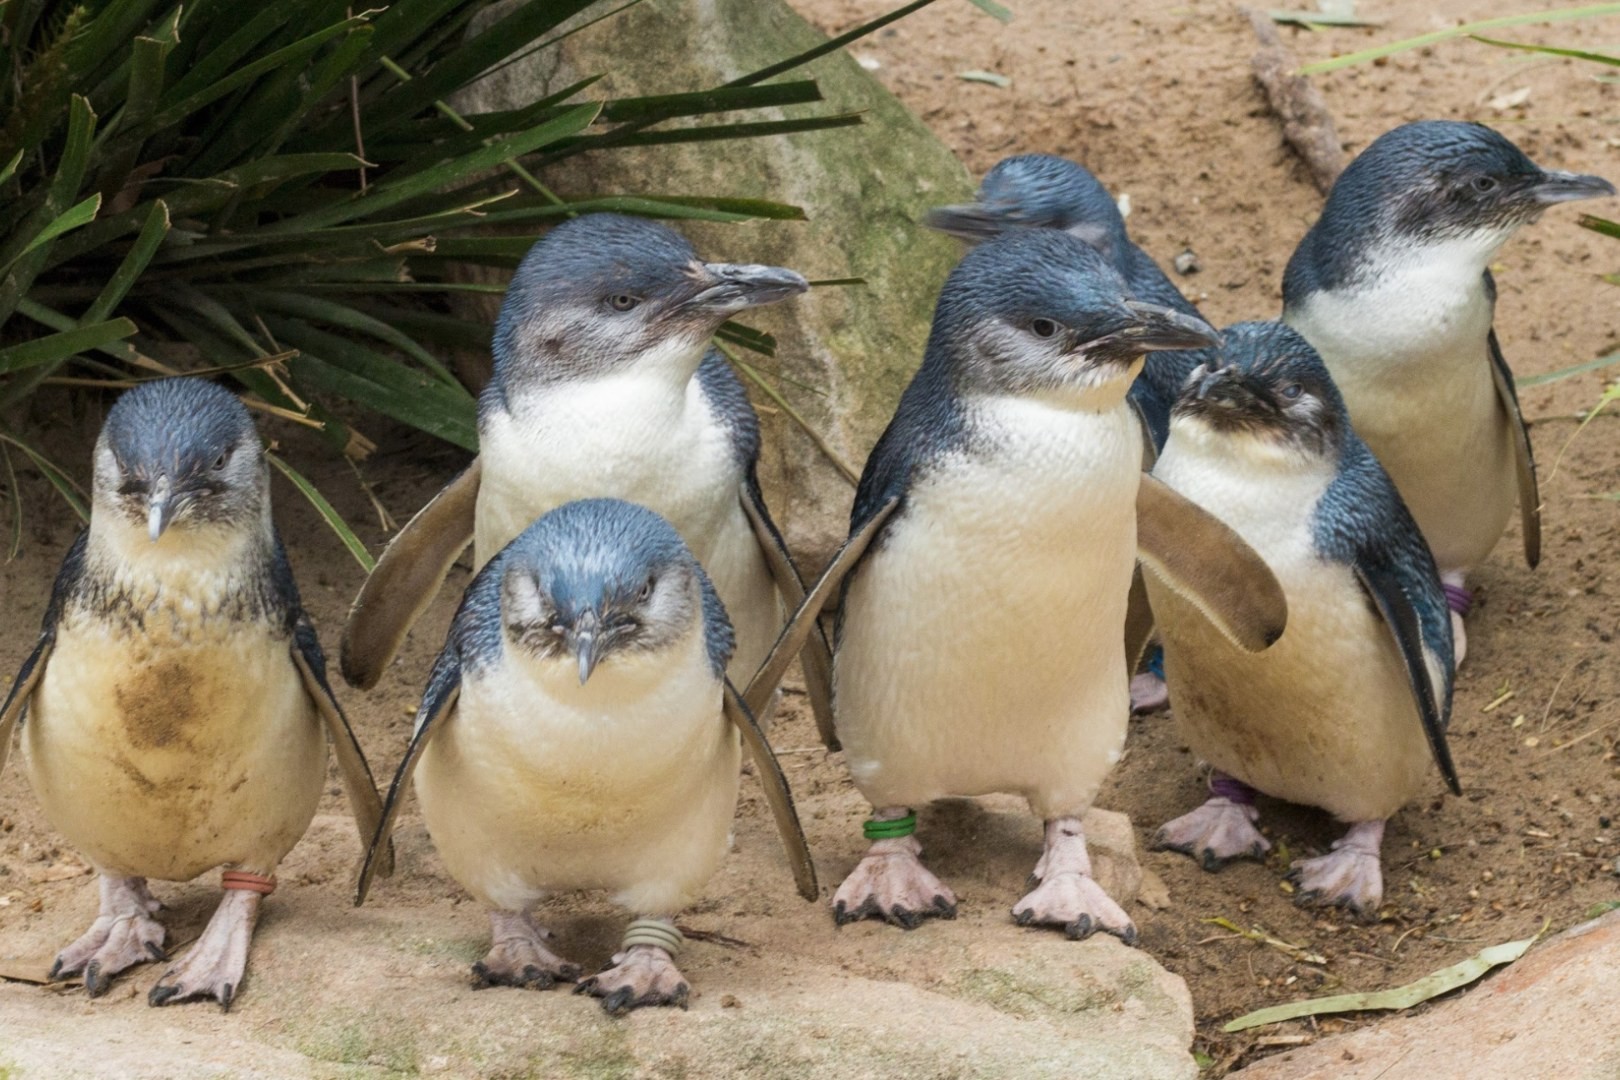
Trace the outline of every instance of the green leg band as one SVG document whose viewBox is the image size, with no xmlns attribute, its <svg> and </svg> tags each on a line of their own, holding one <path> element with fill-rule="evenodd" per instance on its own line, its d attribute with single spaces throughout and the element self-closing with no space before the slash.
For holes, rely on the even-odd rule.
<svg viewBox="0 0 1620 1080">
<path fill-rule="evenodd" d="M 653 919 L 642 918 L 631 921 L 622 942 L 624 950 L 636 945 L 648 945 L 663 948 L 672 958 L 680 952 L 685 942 L 684 935 L 674 925 Z"/>
<path fill-rule="evenodd" d="M 916 813 L 912 812 L 901 818 L 888 820 L 868 819 L 863 823 L 863 832 L 866 839 L 875 841 L 885 839 L 900 838 L 912 835 L 916 829 Z"/>
</svg>

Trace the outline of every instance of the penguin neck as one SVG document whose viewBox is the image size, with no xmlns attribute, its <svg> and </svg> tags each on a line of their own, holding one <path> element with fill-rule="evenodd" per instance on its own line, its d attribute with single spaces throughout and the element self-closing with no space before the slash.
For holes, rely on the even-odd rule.
<svg viewBox="0 0 1620 1080">
<path fill-rule="evenodd" d="M 103 582 L 99 594 L 139 613 L 166 609 L 178 624 L 226 610 L 238 611 L 243 600 L 258 604 L 264 591 L 258 586 L 267 573 L 274 538 L 268 513 L 255 522 L 222 524 L 177 522 L 153 542 L 145 522 L 135 522 L 104 501 L 97 498 L 92 514 L 86 553 L 88 575 Z"/>
<path fill-rule="evenodd" d="M 693 670 L 715 682 L 704 636 L 695 624 L 668 646 L 656 649 L 624 649 L 605 655 L 585 683 L 580 683 L 578 662 L 572 654 L 537 656 L 503 637 L 504 663 L 513 674 L 533 684 L 548 700 L 567 702 L 583 710 L 612 710 L 657 698 Z"/>
</svg>

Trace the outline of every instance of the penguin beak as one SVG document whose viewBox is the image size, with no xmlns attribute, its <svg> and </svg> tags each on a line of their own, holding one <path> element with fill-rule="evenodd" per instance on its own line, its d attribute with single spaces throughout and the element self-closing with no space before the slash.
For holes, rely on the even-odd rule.
<svg viewBox="0 0 1620 1080">
<path fill-rule="evenodd" d="M 1212 368 L 1201 368 L 1200 373 L 1190 379 L 1192 396 L 1198 401 L 1221 407 L 1232 409 L 1240 408 L 1254 400 L 1251 388 L 1247 386 L 1241 374 L 1234 366 Z"/>
<path fill-rule="evenodd" d="M 1010 218 L 1006 212 L 988 207 L 982 203 L 943 206 L 930 211 L 924 217 L 922 223 L 927 227 L 972 243 L 979 243 L 993 238 L 1019 224 Z"/>
<path fill-rule="evenodd" d="M 159 474 L 152 483 L 148 500 L 148 529 L 149 537 L 152 542 L 157 542 L 172 522 L 179 508 L 179 501 L 174 495 L 171 482 L 167 474 Z"/>
<path fill-rule="evenodd" d="M 1595 198 L 1614 196 L 1617 190 L 1612 183 L 1599 176 L 1558 171 L 1549 171 L 1529 189 L 1529 195 L 1537 204 L 1544 205 Z"/>
<path fill-rule="evenodd" d="M 573 628 L 566 633 L 565 641 L 578 659 L 579 685 L 585 685 L 602 657 L 598 635 L 598 621 L 594 612 L 586 611 L 580 615 Z"/>
<path fill-rule="evenodd" d="M 771 304 L 808 290 L 809 286 L 805 278 L 795 271 L 779 267 L 744 264 L 707 263 L 702 265 L 698 291 L 679 307 L 684 310 L 716 315 L 726 315 L 746 309 Z"/>
<path fill-rule="evenodd" d="M 1121 328 L 1084 346 L 1088 359 L 1118 360 L 1129 364 L 1144 353 L 1152 351 L 1194 349 L 1216 345 L 1220 341 L 1217 332 L 1203 320 L 1161 306 L 1126 300 L 1131 316 Z"/>
</svg>

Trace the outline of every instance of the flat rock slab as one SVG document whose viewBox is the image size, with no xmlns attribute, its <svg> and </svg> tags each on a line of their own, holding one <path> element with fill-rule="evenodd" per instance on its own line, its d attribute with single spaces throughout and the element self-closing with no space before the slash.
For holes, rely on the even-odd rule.
<svg viewBox="0 0 1620 1080">
<path fill-rule="evenodd" d="M 1436 1077 L 1557 1077 L 1561 1080 L 1609 1080 L 1620 1075 L 1620 1010 L 1615 1007 L 1616 972 L 1620 972 L 1620 911 L 1614 911 L 1556 936 L 1472 991 L 1411 1017 L 1396 1017 L 1267 1059 L 1231 1075 L 1246 1080 L 1429 1080 Z"/>
<path fill-rule="evenodd" d="M 763 805 L 750 793 L 738 822 L 737 849 L 682 925 L 732 940 L 693 940 L 680 961 L 695 993 L 689 1010 L 643 1010 L 619 1020 L 563 987 L 547 992 L 471 988 L 467 968 L 487 947 L 487 921 L 446 876 L 417 817 L 407 815 L 397 836 L 401 867 L 358 911 L 349 906 L 348 876 L 357 853 L 350 822 L 340 812 L 322 813 L 279 871 L 284 886 L 265 906 L 243 992 L 228 1016 L 206 1003 L 150 1009 L 144 998 L 163 965 L 146 965 L 119 977 L 106 997 L 91 1002 L 80 989 L 0 981 L 0 1078 L 342 1077 L 408 1075 L 546 1077 L 1129 1077 L 1135 1080 L 1193 1080 L 1193 1012 L 1186 984 L 1146 954 L 1102 934 L 1077 944 L 1052 931 L 1018 928 L 1008 913 L 1039 850 L 1040 825 L 1007 798 L 952 804 L 926 815 L 924 834 L 965 898 L 960 917 L 904 932 L 876 921 L 835 929 L 826 900 L 807 905 L 794 895 Z M 6 928 L 0 958 L 44 968 L 53 950 L 88 925 L 97 904 L 93 877 L 40 885 L 44 911 Z M 543 916 L 563 954 L 594 971 L 613 951 L 627 917 L 607 903 L 588 900 L 546 905 Z M 1136 868 L 1125 818 L 1103 812 L 1089 820 L 1099 869 L 1127 887 Z M 182 936 L 205 920 L 219 893 L 211 876 L 190 884 L 153 886 L 169 908 L 161 918 Z M 817 844 L 825 885 L 852 866 L 865 844 L 843 824 Z M 960 860 L 983 844 L 1007 852 L 1006 872 L 974 873 Z M 813 817 L 820 798 L 803 800 L 815 833 L 831 821 Z"/>
</svg>

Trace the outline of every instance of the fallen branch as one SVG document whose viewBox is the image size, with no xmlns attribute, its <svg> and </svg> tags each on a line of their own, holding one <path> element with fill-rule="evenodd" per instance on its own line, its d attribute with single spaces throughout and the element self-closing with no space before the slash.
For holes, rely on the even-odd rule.
<svg viewBox="0 0 1620 1080">
<path fill-rule="evenodd" d="M 1250 60 L 1255 77 L 1265 91 L 1270 107 L 1281 121 L 1285 140 L 1306 165 L 1317 188 L 1325 195 L 1344 166 L 1344 154 L 1331 116 L 1320 94 L 1305 76 L 1299 74 L 1297 61 L 1283 43 L 1271 16 L 1264 12 L 1244 9 L 1261 47 Z"/>
</svg>

